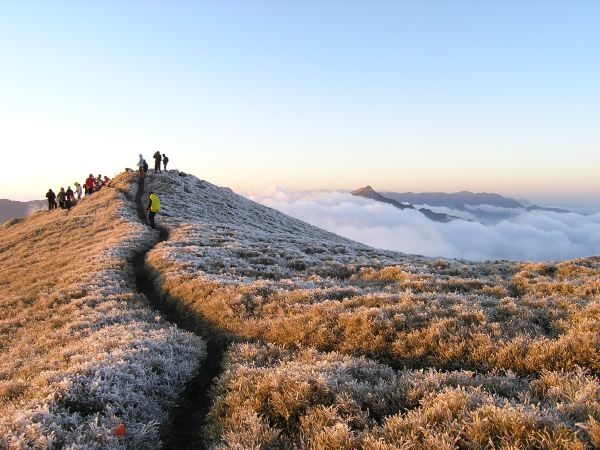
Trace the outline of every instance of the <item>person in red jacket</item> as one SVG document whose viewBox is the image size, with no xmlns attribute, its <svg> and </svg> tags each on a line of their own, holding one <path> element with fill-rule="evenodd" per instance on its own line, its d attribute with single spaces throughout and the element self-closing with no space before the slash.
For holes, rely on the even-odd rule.
<svg viewBox="0 0 600 450">
<path fill-rule="evenodd" d="M 91 174 L 88 175 L 90 176 L 86 179 L 85 184 L 85 195 L 87 196 L 92 194 L 93 192 L 94 186 L 94 182 L 95 180 L 93 175 Z"/>
</svg>

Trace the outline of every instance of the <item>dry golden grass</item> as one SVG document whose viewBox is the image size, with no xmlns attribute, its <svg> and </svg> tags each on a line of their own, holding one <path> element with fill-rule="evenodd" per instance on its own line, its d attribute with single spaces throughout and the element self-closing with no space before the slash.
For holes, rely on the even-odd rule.
<svg viewBox="0 0 600 450">
<path fill-rule="evenodd" d="M 191 177 L 170 176 L 150 181 L 169 208 L 161 220 L 172 229 L 171 239 L 150 251 L 148 261 L 158 276 L 163 293 L 186 314 L 235 339 L 272 344 L 267 350 L 235 349 L 226 360 L 224 374 L 215 391 L 208 437 L 219 448 L 559 448 L 591 448 L 598 443 L 600 351 L 600 258 L 584 258 L 560 263 L 528 264 L 437 260 L 372 249 L 311 227 Z M 330 392 L 336 385 L 323 384 L 318 375 L 330 357 L 317 352 L 333 352 L 348 364 L 371 364 L 412 386 L 415 378 L 433 380 L 420 390 L 392 391 L 373 402 Z M 377 399 L 377 373 L 372 377 L 348 382 L 353 386 L 365 383 L 364 397 Z M 339 363 L 331 368 L 331 379 L 345 375 Z M 474 385 L 465 371 L 476 371 Z M 387 377 L 381 386 L 395 388 Z"/>
<path fill-rule="evenodd" d="M 105 266 L 101 259 L 111 247 L 130 236 L 132 232 L 131 225 L 119 216 L 119 202 L 107 189 L 85 200 L 69 213 L 63 210 L 36 213 L 32 218 L 4 226 L 0 231 L 0 284 L 2 288 L 2 300 L 0 304 L 0 347 L 3 352 L 3 362 L 10 360 L 17 364 L 2 368 L 1 379 L 17 379 L 28 380 L 26 389 L 20 389 L 20 398 L 25 399 L 37 395 L 35 378 L 44 371 L 61 369 L 68 365 L 68 356 L 54 357 L 52 350 L 62 351 L 83 337 L 79 334 L 63 332 L 73 314 L 78 314 L 82 305 L 80 300 L 88 295 L 88 286 L 96 286 L 101 280 L 94 279 Z M 112 262 L 124 266 L 126 260 Z M 4 401 L 2 407 L 9 406 Z"/>
<path fill-rule="evenodd" d="M 284 345 L 309 345 L 325 351 L 335 350 L 355 355 L 367 355 L 398 367 L 454 369 L 463 368 L 483 370 L 509 369 L 522 374 L 538 373 L 543 370 L 573 370 L 580 366 L 600 374 L 600 303 L 595 294 L 569 297 L 540 295 L 530 292 L 519 298 L 509 297 L 498 298 L 495 294 L 505 287 L 472 281 L 464 284 L 465 294 L 456 288 L 456 277 L 449 278 L 447 284 L 440 278 L 430 280 L 427 289 L 419 287 L 416 292 L 410 288 L 415 282 L 426 283 L 426 276 L 401 273 L 402 281 L 398 281 L 399 268 L 389 268 L 386 276 L 393 273 L 393 280 L 384 285 L 381 277 L 377 278 L 377 290 L 372 290 L 373 275 L 353 277 L 336 288 L 290 289 L 287 285 L 269 281 L 258 281 L 246 284 L 223 284 L 189 274 L 168 275 L 170 270 L 177 270 L 170 259 L 171 268 L 163 267 L 155 252 L 149 260 L 163 275 L 163 287 L 170 296 L 177 298 L 221 329 L 246 339 L 262 339 Z M 372 284 L 364 290 L 364 282 Z M 491 294 L 483 294 L 485 286 Z"/>
<path fill-rule="evenodd" d="M 152 238 L 149 230 L 137 223 L 134 203 L 125 197 L 124 191 L 132 198 L 136 185 L 132 176 L 123 175 L 114 180 L 111 186 L 85 199 L 70 211 L 58 210 L 39 212 L 28 218 L 11 221 L 0 228 L 0 448 L 63 447 L 83 439 L 87 449 L 118 445 L 112 432 L 118 420 L 128 421 L 129 433 L 124 444 L 136 447 L 146 439 L 156 439 L 156 424 L 176 393 L 159 387 L 165 382 L 167 367 L 174 371 L 168 375 L 174 385 L 185 382 L 195 368 L 188 358 L 204 350 L 197 339 L 170 327 L 153 312 L 135 290 L 133 275 L 128 260 Z M 140 404 L 136 410 L 130 403 L 147 396 L 147 405 Z M 172 357 L 173 346 L 178 347 L 183 354 Z"/>
<path fill-rule="evenodd" d="M 463 448 L 467 449 L 496 448 L 585 449 L 597 444 L 597 420 L 600 385 L 597 379 L 580 371 L 572 373 L 543 372 L 536 381 L 520 379 L 513 374 L 503 372 L 484 374 L 462 371 L 396 371 L 368 360 L 331 353 L 325 354 L 309 349 L 291 350 L 271 345 L 244 344 L 232 346 L 224 362 L 225 370 L 213 389 L 214 402 L 206 437 L 214 448 L 249 448 L 380 449 Z"/>
</svg>

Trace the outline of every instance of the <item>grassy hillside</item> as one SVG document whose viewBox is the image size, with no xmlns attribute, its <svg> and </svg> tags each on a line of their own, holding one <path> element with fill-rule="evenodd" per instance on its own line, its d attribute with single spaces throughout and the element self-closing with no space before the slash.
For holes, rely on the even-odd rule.
<svg viewBox="0 0 600 450">
<path fill-rule="evenodd" d="M 431 259 L 372 249 L 311 226 L 193 177 L 173 174 L 150 177 L 149 187 L 160 195 L 165 210 L 158 220 L 171 229 L 171 238 L 154 248 L 147 257 L 163 293 L 186 314 L 235 340 L 253 342 L 244 347 L 233 346 L 225 358 L 223 372 L 214 390 L 208 440 L 214 446 L 369 448 L 498 448 L 590 448 L 600 445 L 600 338 L 600 257 L 545 264 L 487 263 Z"/>
<path fill-rule="evenodd" d="M 139 223 L 138 176 L 126 173 L 70 211 L 41 211 L 28 218 L 9 221 L 0 230 L 0 448 L 159 448 L 161 436 L 174 448 L 198 447 L 201 435 L 208 448 L 366 448 L 370 449 L 425 448 L 555 448 L 582 449 L 600 446 L 600 257 L 536 264 L 501 261 L 480 263 L 428 258 L 374 249 L 317 228 L 189 175 L 173 171 L 145 177 L 139 185 L 157 193 L 163 206 L 157 220 L 161 233 Z M 179 326 L 167 322 L 152 308 L 140 289 Z M 182 325 L 205 336 L 211 351 L 199 337 L 181 330 Z M 114 436 L 117 424 L 126 424 L 125 437 Z"/>
<path fill-rule="evenodd" d="M 204 352 L 204 344 L 197 337 L 184 332 L 165 322 L 136 291 L 130 262 L 134 254 L 151 245 L 156 236 L 145 226 L 138 223 L 132 199 L 136 188 L 133 176 L 121 175 L 108 187 L 84 200 L 69 213 L 64 210 L 39 212 L 28 218 L 11 220 L 0 229 L 0 448 L 157 448 L 158 425 L 166 419 L 167 411 L 197 368 L 197 362 Z M 113 432 L 120 422 L 126 424 L 126 436 L 119 440 Z"/>
</svg>

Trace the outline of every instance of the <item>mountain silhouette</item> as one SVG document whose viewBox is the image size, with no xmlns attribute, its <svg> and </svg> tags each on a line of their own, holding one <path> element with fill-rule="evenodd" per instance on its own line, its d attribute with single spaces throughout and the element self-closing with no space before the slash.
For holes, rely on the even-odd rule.
<svg viewBox="0 0 600 450">
<path fill-rule="evenodd" d="M 418 211 L 431 220 L 438 222 L 446 223 L 455 220 L 467 220 L 461 218 L 443 213 L 434 212 L 430 209 L 421 207 L 422 208 L 417 208 L 410 203 L 406 204 L 400 201 L 385 196 L 377 192 L 370 186 L 366 186 L 355 190 L 350 193 L 353 195 L 368 198 L 380 202 L 389 204 L 401 210 L 410 209 Z"/>
<path fill-rule="evenodd" d="M 44 200 L 37 200 L 25 202 L 9 200 L 7 199 L 0 199 L 0 223 L 3 223 L 13 218 L 18 218 L 27 216 L 33 212 L 47 207 L 47 202 Z"/>
<path fill-rule="evenodd" d="M 561 213 L 567 213 L 571 211 L 559 208 L 547 207 L 531 204 L 524 204 L 514 199 L 493 193 L 475 193 L 468 191 L 461 191 L 455 193 L 433 192 L 416 193 L 410 192 L 399 193 L 391 192 L 383 192 L 381 195 L 398 202 L 407 202 L 412 204 L 433 206 L 438 207 L 445 207 L 464 211 L 469 209 L 469 207 L 486 205 L 510 209 L 524 209 L 528 211 L 540 210 Z"/>
</svg>

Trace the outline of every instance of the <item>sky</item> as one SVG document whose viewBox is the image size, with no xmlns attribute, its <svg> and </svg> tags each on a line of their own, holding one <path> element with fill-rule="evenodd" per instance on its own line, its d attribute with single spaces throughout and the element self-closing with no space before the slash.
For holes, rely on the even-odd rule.
<svg viewBox="0 0 600 450">
<path fill-rule="evenodd" d="M 256 192 L 274 185 L 288 190 L 352 189 L 369 184 L 381 191 L 487 191 L 554 204 L 599 203 L 600 183 L 600 1 L 499 1 L 258 1 L 164 2 L 142 1 L 0 1 L 0 6 L 0 147 L 5 170 L 0 180 L 0 198 L 23 200 L 42 198 L 47 189 L 69 184 L 91 172 L 112 175 L 136 163 L 139 152 L 150 159 L 156 148 L 170 156 L 170 166 L 241 192 Z"/>
</svg>

